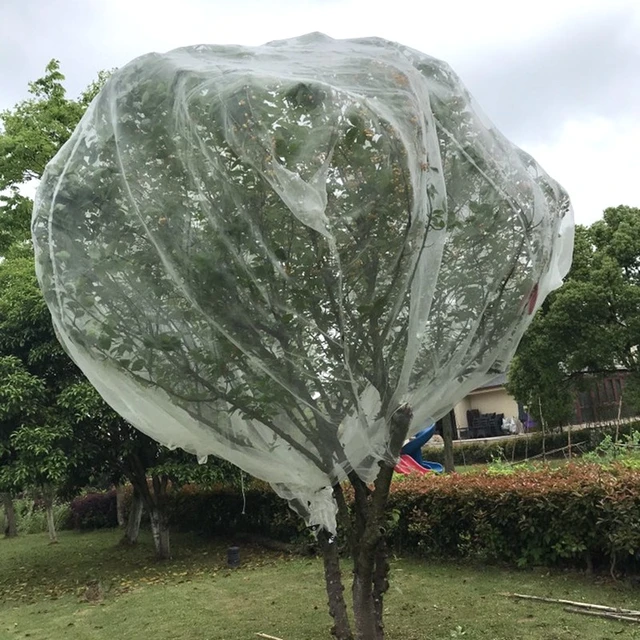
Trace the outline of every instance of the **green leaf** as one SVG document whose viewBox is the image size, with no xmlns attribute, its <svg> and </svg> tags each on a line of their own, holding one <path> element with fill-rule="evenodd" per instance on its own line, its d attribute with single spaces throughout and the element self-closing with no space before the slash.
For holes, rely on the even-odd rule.
<svg viewBox="0 0 640 640">
<path fill-rule="evenodd" d="M 98 347 L 103 350 L 107 351 L 111 348 L 112 340 L 108 335 L 104 334 L 98 338 L 97 343 Z"/>
</svg>

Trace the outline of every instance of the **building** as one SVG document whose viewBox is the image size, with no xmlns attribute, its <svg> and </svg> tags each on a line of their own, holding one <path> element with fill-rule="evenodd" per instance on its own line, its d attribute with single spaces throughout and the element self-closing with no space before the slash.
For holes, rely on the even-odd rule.
<svg viewBox="0 0 640 640">
<path fill-rule="evenodd" d="M 622 371 L 602 378 L 584 376 L 582 381 L 583 389 L 574 393 L 574 413 L 572 423 L 575 425 L 605 422 L 635 415 L 631 408 L 624 403 L 623 396 L 624 383 L 627 373 Z M 524 408 L 506 391 L 507 373 L 497 376 L 492 380 L 474 390 L 455 406 L 450 415 L 455 433 L 463 437 L 468 431 L 471 416 L 501 415 L 505 418 L 516 418 L 525 423 L 527 418 Z"/>
<path fill-rule="evenodd" d="M 508 374 L 503 373 L 487 383 L 479 387 L 473 391 L 454 407 L 455 422 L 459 429 L 468 427 L 467 412 L 475 410 L 482 414 L 503 414 L 505 418 L 517 418 L 522 415 L 518 403 L 507 391 L 505 387 Z"/>
</svg>

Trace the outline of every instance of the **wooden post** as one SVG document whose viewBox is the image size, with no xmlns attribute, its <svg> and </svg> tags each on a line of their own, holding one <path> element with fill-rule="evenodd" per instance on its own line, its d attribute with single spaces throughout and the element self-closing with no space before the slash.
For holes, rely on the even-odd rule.
<svg viewBox="0 0 640 640">
<path fill-rule="evenodd" d="M 442 418 L 442 434 L 444 446 L 444 467 L 446 473 L 450 473 L 455 472 L 453 445 L 453 431 L 450 413 Z"/>
<path fill-rule="evenodd" d="M 542 411 L 541 400 L 540 396 L 538 396 L 539 411 L 541 423 L 542 435 L 542 451 L 543 459 L 546 463 L 546 428 L 545 422 Z"/>
</svg>

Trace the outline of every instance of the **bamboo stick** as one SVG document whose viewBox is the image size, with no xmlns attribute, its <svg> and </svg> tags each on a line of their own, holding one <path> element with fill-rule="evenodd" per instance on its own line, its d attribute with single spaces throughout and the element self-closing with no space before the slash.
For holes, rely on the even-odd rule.
<svg viewBox="0 0 640 640">
<path fill-rule="evenodd" d="M 640 617 L 628 615 L 621 615 L 609 612 L 596 611 L 575 607 L 564 607 L 564 610 L 568 612 L 577 613 L 585 615 L 595 616 L 610 619 L 633 622 L 640 625 Z"/>
<path fill-rule="evenodd" d="M 558 604 L 562 604 L 583 609 L 589 609 L 619 614 L 624 614 L 630 616 L 638 616 L 640 621 L 640 610 L 634 610 L 589 603 L 578 602 L 569 600 L 514 593 L 505 593 L 501 594 L 507 597 L 547 602 Z"/>
<path fill-rule="evenodd" d="M 258 632 L 257 631 L 256 636 L 263 638 L 267 640 L 281 640 L 283 639 L 274 636 Z"/>
<path fill-rule="evenodd" d="M 558 452 L 567 450 L 569 446 L 564 446 L 559 448 L 549 451 L 544 455 L 551 455 Z M 542 453 L 526 458 L 526 462 L 543 456 L 543 454 Z M 586 444 L 586 441 L 583 441 L 576 444 L 572 444 L 571 447 L 581 447 L 581 445 Z"/>
</svg>

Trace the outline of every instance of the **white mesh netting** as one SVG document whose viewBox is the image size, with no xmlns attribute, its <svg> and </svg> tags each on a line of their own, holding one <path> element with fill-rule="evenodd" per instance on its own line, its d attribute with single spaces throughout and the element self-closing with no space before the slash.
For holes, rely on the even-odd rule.
<svg viewBox="0 0 640 640">
<path fill-rule="evenodd" d="M 392 462 L 398 451 L 388 451 L 388 426 L 391 413 L 404 401 L 414 409 L 413 432 L 444 414 L 469 391 L 504 370 L 536 308 L 567 272 L 572 257 L 573 219 L 567 194 L 529 156 L 508 142 L 484 117 L 455 74 L 445 63 L 380 38 L 338 41 L 314 34 L 256 48 L 199 46 L 140 57 L 115 73 L 93 102 L 72 137 L 48 166 L 36 198 L 33 222 L 38 274 L 57 332 L 68 352 L 109 404 L 134 426 L 169 447 L 181 447 L 202 458 L 212 453 L 269 482 L 310 523 L 335 531 L 335 507 L 329 487 L 352 471 L 371 482 L 381 460 Z"/>
</svg>

